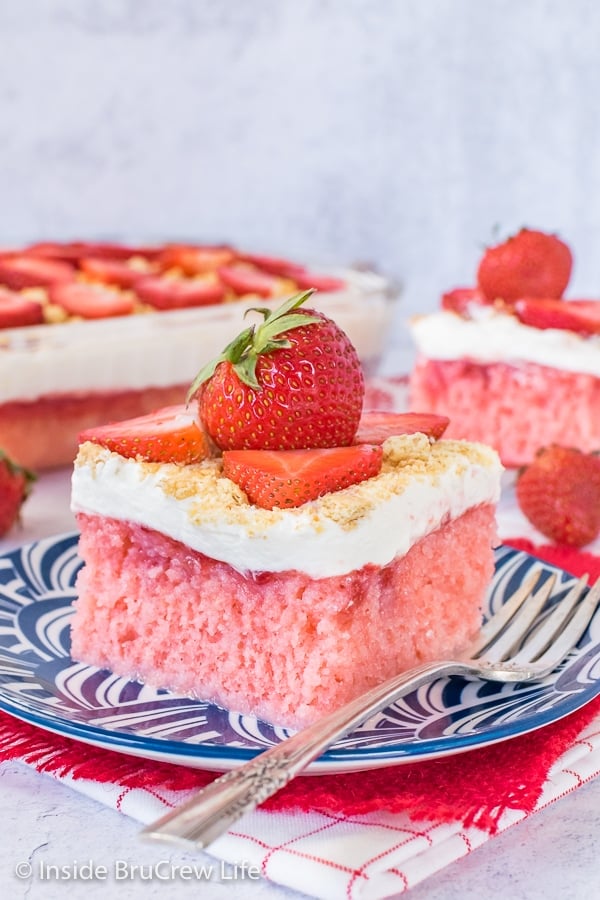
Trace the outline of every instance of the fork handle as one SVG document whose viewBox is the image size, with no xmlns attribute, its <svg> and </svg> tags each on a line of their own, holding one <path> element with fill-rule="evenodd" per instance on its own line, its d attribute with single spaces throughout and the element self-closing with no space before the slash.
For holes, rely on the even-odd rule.
<svg viewBox="0 0 600 900">
<path fill-rule="evenodd" d="M 454 674 L 467 674 L 473 671 L 469 664 L 456 661 L 445 661 L 425 664 L 396 676 L 373 689 L 283 741 L 275 745 L 239 767 L 225 773 L 181 805 L 141 831 L 144 838 L 204 848 L 209 845 L 245 813 L 249 812 L 284 786 L 334 743 L 370 716 L 436 676 Z"/>
</svg>

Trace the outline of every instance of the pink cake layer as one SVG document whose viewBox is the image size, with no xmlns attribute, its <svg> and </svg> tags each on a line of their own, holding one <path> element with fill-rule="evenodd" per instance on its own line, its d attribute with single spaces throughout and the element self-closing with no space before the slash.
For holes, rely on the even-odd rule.
<svg viewBox="0 0 600 900">
<path fill-rule="evenodd" d="M 80 554 L 86 564 L 78 576 L 78 595 L 72 627 L 72 658 L 152 685 L 214 702 L 226 708 L 292 727 L 305 725 L 394 674 L 423 661 L 447 656 L 468 642 L 481 625 L 481 603 L 493 571 L 494 507 L 486 503 L 447 523 L 415 544 L 408 553 L 385 567 L 368 566 L 344 576 L 315 580 L 299 572 L 241 574 L 226 564 L 207 557 L 156 532 L 131 523 L 79 514 Z"/>
<path fill-rule="evenodd" d="M 516 366 L 503 363 L 481 365 L 467 360 L 451 361 L 428 360 L 422 358 L 417 361 L 410 380 L 410 408 L 444 414 L 451 418 L 445 437 L 478 441 L 492 445 L 497 450 L 505 466 L 518 466 L 529 462 L 540 447 L 553 443 L 577 447 L 586 452 L 600 449 L 600 380 L 592 375 L 565 371 L 528 363 Z"/>
<path fill-rule="evenodd" d="M 176 385 L 162 388 L 152 387 L 140 390 L 125 390 L 89 393 L 75 392 L 67 394 L 50 395 L 31 401 L 12 401 L 0 404 L 0 447 L 15 461 L 34 470 L 53 468 L 72 464 L 77 452 L 79 433 L 85 429 L 109 422 L 131 418 L 149 413 L 161 407 L 183 403 L 189 385 Z"/>
</svg>

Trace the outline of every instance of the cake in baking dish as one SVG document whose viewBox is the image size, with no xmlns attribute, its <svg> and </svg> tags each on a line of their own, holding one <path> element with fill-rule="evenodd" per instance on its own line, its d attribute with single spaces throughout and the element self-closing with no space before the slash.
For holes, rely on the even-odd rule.
<svg viewBox="0 0 600 900">
<path fill-rule="evenodd" d="M 72 626 L 73 658 L 160 687 L 293 728 L 309 723 L 395 673 L 423 661 L 447 655 L 465 645 L 480 627 L 482 602 L 494 568 L 495 512 L 502 468 L 495 452 L 484 445 L 442 439 L 448 419 L 435 415 L 377 413 L 363 410 L 364 382 L 355 349 L 337 325 L 316 311 L 304 311 L 300 296 L 234 341 L 194 381 L 190 405 L 169 408 L 147 417 L 87 431 L 83 436 L 73 472 L 72 503 L 81 532 L 79 548 L 84 564 L 77 581 L 78 594 Z"/>
<path fill-rule="evenodd" d="M 197 367 L 197 360 L 215 355 L 234 331 L 242 326 L 248 305 L 275 307 L 282 297 L 307 286 L 319 290 L 314 303 L 339 321 L 354 340 L 364 366 L 376 367 L 392 312 L 390 283 L 374 273 L 352 269 L 324 272 L 282 259 L 241 252 L 233 247 L 174 244 L 149 247 L 109 243 L 43 243 L 0 254 L 0 446 L 17 462 L 34 469 L 72 464 L 77 448 L 77 433 L 107 420 L 140 416 L 162 406 L 181 403 Z"/>
<path fill-rule="evenodd" d="M 524 231 L 487 252 L 480 263 L 477 287 L 450 291 L 442 297 L 442 308 L 435 313 L 413 317 L 410 326 L 418 354 L 409 385 L 410 404 L 432 412 L 442 411 L 451 418 L 447 436 L 486 442 L 497 449 L 505 466 L 518 466 L 529 462 L 541 447 L 556 443 L 591 451 L 600 447 L 600 301 L 561 299 L 570 274 L 570 251 L 559 238 L 538 232 Z"/>
</svg>

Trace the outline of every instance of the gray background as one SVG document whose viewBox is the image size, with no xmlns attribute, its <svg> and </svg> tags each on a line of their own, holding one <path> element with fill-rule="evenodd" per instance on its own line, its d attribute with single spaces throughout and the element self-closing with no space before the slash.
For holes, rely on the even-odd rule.
<svg viewBox="0 0 600 900">
<path fill-rule="evenodd" d="M 233 241 L 245 247 L 325 263 L 368 261 L 405 284 L 404 299 L 399 310 L 397 340 L 403 340 L 402 321 L 410 312 L 435 308 L 441 289 L 472 282 L 482 246 L 525 225 L 559 232 L 573 247 L 576 263 L 570 294 L 594 295 L 600 286 L 598 243 L 600 235 L 600 4 L 588 0 L 297 0 L 0 0 L 0 244 L 48 238 L 99 237 Z"/>
</svg>

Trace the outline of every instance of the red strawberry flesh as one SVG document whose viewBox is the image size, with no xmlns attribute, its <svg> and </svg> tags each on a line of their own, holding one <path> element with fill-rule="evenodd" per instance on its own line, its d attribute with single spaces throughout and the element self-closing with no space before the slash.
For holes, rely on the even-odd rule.
<svg viewBox="0 0 600 900">
<path fill-rule="evenodd" d="M 279 451 L 252 450 L 228 451 L 223 452 L 223 473 L 243 489 L 250 502 L 265 509 L 298 507 L 325 494 L 340 490 L 377 475 L 381 469 L 382 457 L 382 446 L 358 445 L 338 448 Z"/>
<path fill-rule="evenodd" d="M 149 276 L 137 281 L 135 285 L 135 292 L 142 301 L 158 309 L 165 310 L 195 307 L 220 303 L 224 299 L 225 291 L 222 285 L 214 282 L 190 279 L 174 278 L 162 276 Z"/>
<path fill-rule="evenodd" d="M 133 310 L 134 306 L 132 297 L 119 291 L 89 283 L 76 282 L 69 284 L 60 284 L 49 288 L 49 297 L 52 302 L 60 306 L 71 315 L 80 316 L 86 319 L 97 319 L 130 314 Z"/>
<path fill-rule="evenodd" d="M 223 266 L 218 269 L 218 275 L 222 283 L 239 295 L 254 294 L 264 297 L 273 297 L 277 292 L 278 281 L 275 277 L 244 266 Z"/>
<path fill-rule="evenodd" d="M 165 408 L 144 416 L 85 430 L 79 436 L 79 443 L 90 441 L 128 458 L 135 458 L 150 462 L 173 463 L 184 465 L 199 461 L 208 455 L 207 439 L 184 404 Z"/>
<path fill-rule="evenodd" d="M 21 255 L 0 260 L 0 283 L 14 290 L 32 287 L 48 287 L 52 285 L 67 283 L 73 281 L 75 277 L 75 270 L 66 262 L 50 259 L 44 259 Z"/>
<path fill-rule="evenodd" d="M 20 327 L 41 324 L 44 320 L 42 304 L 18 293 L 0 288 L 0 328 Z"/>
<path fill-rule="evenodd" d="M 380 444 L 391 437 L 417 433 L 422 433 L 435 440 L 441 438 L 449 424 L 449 418 L 437 414 L 409 412 L 401 413 L 373 410 L 363 411 L 354 441 L 358 443 Z"/>
<path fill-rule="evenodd" d="M 590 300 L 558 300 L 545 298 L 525 297 L 516 301 L 514 305 L 515 314 L 523 324 L 540 329 L 548 329 L 553 328 L 573 331 L 585 335 L 600 334 L 600 301 Z"/>
</svg>

